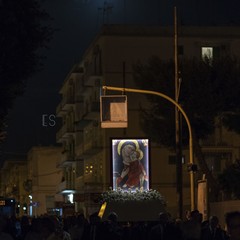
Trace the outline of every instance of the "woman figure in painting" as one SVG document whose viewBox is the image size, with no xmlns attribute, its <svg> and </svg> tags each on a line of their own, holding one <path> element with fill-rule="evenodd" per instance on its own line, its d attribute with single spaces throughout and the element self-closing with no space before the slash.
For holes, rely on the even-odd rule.
<svg viewBox="0 0 240 240">
<path fill-rule="evenodd" d="M 130 156 L 135 150 L 135 146 L 133 144 L 129 143 L 127 143 L 122 147 L 123 142 L 120 142 L 118 146 L 118 154 L 122 156 L 123 166 L 123 168 L 120 177 L 117 178 L 117 186 L 119 186 L 122 182 L 123 180 L 127 175 L 129 171 L 129 167 L 131 160 Z"/>
<path fill-rule="evenodd" d="M 139 149 L 139 145 L 137 141 L 135 139 L 134 141 L 125 143 L 125 146 L 121 141 L 118 146 L 118 150 L 119 156 L 121 152 L 121 154 L 123 162 L 123 169 L 121 173 L 120 177 L 117 178 L 117 186 L 121 186 L 124 188 L 130 188 L 143 187 L 144 181 L 145 180 L 147 180 L 147 176 L 144 167 L 140 161 L 143 157 L 143 152 Z"/>
</svg>

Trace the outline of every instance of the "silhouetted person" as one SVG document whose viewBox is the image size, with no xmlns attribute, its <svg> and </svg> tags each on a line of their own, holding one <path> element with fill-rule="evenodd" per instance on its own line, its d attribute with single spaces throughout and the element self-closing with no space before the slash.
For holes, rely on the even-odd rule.
<svg viewBox="0 0 240 240">
<path fill-rule="evenodd" d="M 63 225 L 62 223 L 57 216 L 51 216 L 49 217 L 52 222 L 53 220 L 53 222 L 55 226 L 55 234 L 59 239 L 64 240 L 71 240 L 71 237 L 69 233 L 63 229 Z"/>
<path fill-rule="evenodd" d="M 3 240 L 13 240 L 13 238 L 10 234 L 5 232 L 6 225 L 7 223 L 6 219 L 2 216 L 0 216 L 0 239 Z"/>
<path fill-rule="evenodd" d="M 55 234 L 56 229 L 55 226 L 54 222 L 48 217 L 43 217 L 41 220 L 41 233 L 43 237 L 44 240 L 59 240 L 59 239 Z"/>
<path fill-rule="evenodd" d="M 163 212 L 159 214 L 159 223 L 151 228 L 149 235 L 149 240 L 180 240 L 182 239 L 182 235 L 180 229 L 171 221 L 169 212 L 167 213 Z"/>
<path fill-rule="evenodd" d="M 204 240 L 225 240 L 226 238 L 226 233 L 219 225 L 219 221 L 217 216 L 211 216 L 209 219 L 209 224 L 206 226 L 202 228 L 201 239 Z"/>
<path fill-rule="evenodd" d="M 20 220 L 20 225 L 21 229 L 20 240 L 24 240 L 27 234 L 30 230 L 30 226 L 29 217 L 27 216 L 22 216 Z"/>
<path fill-rule="evenodd" d="M 41 223 L 41 219 L 39 218 L 33 218 L 31 224 L 30 230 L 26 235 L 25 239 L 23 240 L 42 240 L 43 238 L 41 232 L 42 229 L 40 228 L 42 227 Z"/>
<path fill-rule="evenodd" d="M 182 226 L 182 230 L 183 238 L 185 240 L 200 240 L 201 238 L 201 223 L 202 219 L 201 215 L 200 215 L 198 210 L 194 210 L 190 212 L 190 214 L 189 219 L 183 222 Z"/>
<path fill-rule="evenodd" d="M 94 212 L 96 213 L 91 214 L 89 218 L 89 240 L 99 240 L 103 239 L 100 237 L 103 236 L 102 227 L 101 219 L 98 215 L 98 212 Z"/>
<path fill-rule="evenodd" d="M 75 222 L 74 224 L 73 222 L 73 226 L 69 228 L 69 232 L 72 240 L 83 240 L 87 239 L 89 228 L 88 223 L 83 214 L 80 214 L 76 217 Z"/>
<path fill-rule="evenodd" d="M 122 240 L 123 238 L 123 231 L 122 227 L 118 224 L 118 217 L 116 213 L 115 212 L 111 212 L 108 216 L 107 221 L 103 223 L 102 227 L 103 227 L 102 231 L 103 235 L 101 237 L 106 240 Z"/>
<path fill-rule="evenodd" d="M 136 222 L 131 225 L 133 226 L 130 226 L 130 239 L 133 240 L 146 240 L 148 236 L 148 232 L 146 231 L 148 231 L 147 226 L 145 223 L 146 222 Z"/>
<path fill-rule="evenodd" d="M 225 214 L 225 221 L 227 229 L 227 232 L 229 236 L 229 240 L 240 240 L 240 212 L 238 211 L 232 211 L 234 212 L 229 212 Z"/>
</svg>

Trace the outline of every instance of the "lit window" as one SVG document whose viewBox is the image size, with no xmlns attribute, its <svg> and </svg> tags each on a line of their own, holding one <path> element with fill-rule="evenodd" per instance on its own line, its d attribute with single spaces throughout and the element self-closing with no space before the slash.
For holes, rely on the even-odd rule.
<svg viewBox="0 0 240 240">
<path fill-rule="evenodd" d="M 207 60 L 212 60 L 213 56 L 213 47 L 202 47 L 201 50 L 201 55 L 203 60 L 209 59 Z"/>
</svg>

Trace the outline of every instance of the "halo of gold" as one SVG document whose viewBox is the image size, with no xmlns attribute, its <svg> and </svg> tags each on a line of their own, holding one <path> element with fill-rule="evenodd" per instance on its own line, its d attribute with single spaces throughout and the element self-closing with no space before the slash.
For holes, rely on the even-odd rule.
<svg viewBox="0 0 240 240">
<path fill-rule="evenodd" d="M 122 145 L 126 142 L 133 142 L 135 144 L 136 148 L 136 150 L 139 150 L 139 144 L 137 140 L 121 140 L 118 145 L 118 149 L 117 150 L 119 155 L 121 155 L 121 151 Z"/>
<path fill-rule="evenodd" d="M 140 161 L 143 157 L 143 153 L 142 150 L 139 149 L 135 151 L 138 151 L 140 155 L 139 154 L 139 159 Z"/>
</svg>

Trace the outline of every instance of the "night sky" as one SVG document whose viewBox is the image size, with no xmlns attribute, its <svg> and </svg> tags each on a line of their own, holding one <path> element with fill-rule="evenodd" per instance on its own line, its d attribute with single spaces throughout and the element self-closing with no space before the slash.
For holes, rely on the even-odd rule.
<svg viewBox="0 0 240 240">
<path fill-rule="evenodd" d="M 173 12 L 174 6 L 177 6 L 178 14 L 178 21 L 183 25 L 240 25 L 240 0 L 184 0 L 178 1 L 162 0 L 114 0 L 110 1 L 84 0 L 46 0 L 43 6 L 54 19 L 52 23 L 53 27 L 59 30 L 55 33 L 50 45 L 50 49 L 45 52 L 47 58 L 45 61 L 43 70 L 29 80 L 24 95 L 16 99 L 14 107 L 11 111 L 8 118 L 8 130 L 7 140 L 1 147 L 3 153 L 26 153 L 32 146 L 41 145 L 52 145 L 56 144 L 55 137 L 56 132 L 59 128 L 60 119 L 55 126 L 49 126 L 50 122 L 46 118 L 43 123 L 43 114 L 55 115 L 56 108 L 61 99 L 59 92 L 60 87 L 73 64 L 81 60 L 82 55 L 100 28 L 103 23 L 108 24 L 123 24 L 158 25 L 160 26 L 173 24 Z M 103 15 L 104 1 L 106 6 L 110 9 L 107 14 Z"/>
</svg>

